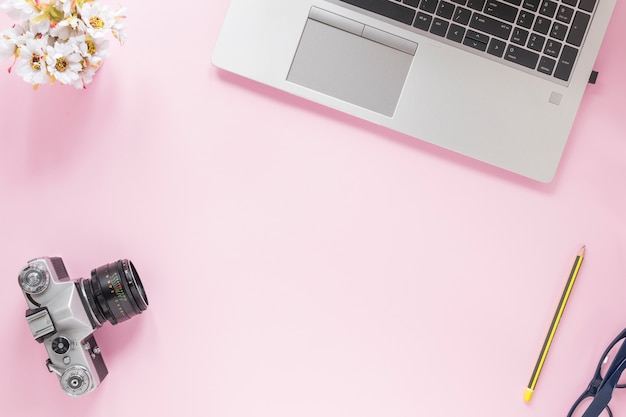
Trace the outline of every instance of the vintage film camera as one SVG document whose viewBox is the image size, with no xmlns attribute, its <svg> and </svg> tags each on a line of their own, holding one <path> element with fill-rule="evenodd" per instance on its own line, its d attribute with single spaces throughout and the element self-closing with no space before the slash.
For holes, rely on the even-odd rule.
<svg viewBox="0 0 626 417">
<path fill-rule="evenodd" d="M 71 280 L 60 257 L 43 257 L 29 261 L 19 274 L 18 281 L 28 304 L 26 318 L 34 338 L 45 346 L 49 357 L 46 363 L 48 370 L 57 374 L 62 390 L 70 396 L 78 397 L 91 392 L 102 382 L 108 372 L 93 334 L 107 320 L 114 325 L 129 319 L 147 309 L 148 300 L 142 284 L 133 263 L 126 259 L 104 265 L 92 270 L 90 279 Z"/>
</svg>

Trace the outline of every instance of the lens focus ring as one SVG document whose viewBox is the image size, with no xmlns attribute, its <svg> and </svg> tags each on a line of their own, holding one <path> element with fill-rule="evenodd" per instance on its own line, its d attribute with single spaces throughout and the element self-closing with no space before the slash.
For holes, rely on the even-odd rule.
<svg viewBox="0 0 626 417">
<path fill-rule="evenodd" d="M 127 320 L 147 309 L 148 301 L 142 283 L 132 262 L 124 259 L 119 261 L 98 267 L 91 272 L 91 279 L 84 280 L 83 284 L 89 305 L 94 315 L 101 324 L 106 320 L 114 324 Z"/>
</svg>

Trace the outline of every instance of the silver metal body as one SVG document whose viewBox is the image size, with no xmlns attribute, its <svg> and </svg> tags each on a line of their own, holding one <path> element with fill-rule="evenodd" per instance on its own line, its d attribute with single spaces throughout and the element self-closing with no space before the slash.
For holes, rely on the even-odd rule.
<svg viewBox="0 0 626 417">
<path fill-rule="evenodd" d="M 553 179 L 589 78 L 616 0 L 600 0 L 593 20 L 569 83 L 557 82 L 512 65 L 505 65 L 477 55 L 467 47 L 454 47 L 444 38 L 436 39 L 388 19 L 378 17 L 336 0 L 232 0 L 213 55 L 213 62 L 218 67 L 482 161 L 542 182 L 548 182 Z M 346 48 L 354 48 L 356 58 L 346 58 Z"/>
<path fill-rule="evenodd" d="M 82 280 L 70 281 L 61 258 L 38 258 L 30 261 L 20 274 L 19 280 L 28 306 L 26 316 L 34 338 L 45 346 L 49 357 L 47 364 L 48 370 L 57 374 L 63 391 L 72 396 L 81 396 L 94 390 L 102 381 L 107 374 L 107 370 L 93 335 L 94 330 L 99 326 L 86 303 L 86 298 L 83 293 Z"/>
</svg>

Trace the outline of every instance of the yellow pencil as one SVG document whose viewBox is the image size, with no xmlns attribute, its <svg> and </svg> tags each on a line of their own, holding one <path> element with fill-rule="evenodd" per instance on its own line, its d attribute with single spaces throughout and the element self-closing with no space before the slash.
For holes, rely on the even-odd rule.
<svg viewBox="0 0 626 417">
<path fill-rule="evenodd" d="M 584 257 L 585 251 L 585 246 L 583 246 L 578 253 L 575 260 L 567 282 L 556 311 L 533 372 L 529 383 L 524 395 L 524 399 L 526 402 L 530 402 L 534 392 L 541 370 L 543 366 L 559 323 L 570 295 Z"/>
</svg>

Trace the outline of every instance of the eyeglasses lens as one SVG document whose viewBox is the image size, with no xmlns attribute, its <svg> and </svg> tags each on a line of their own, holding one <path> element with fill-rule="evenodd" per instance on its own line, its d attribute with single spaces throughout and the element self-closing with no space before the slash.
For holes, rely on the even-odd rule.
<svg viewBox="0 0 626 417">
<path fill-rule="evenodd" d="M 618 355 L 619 351 L 623 344 L 625 339 L 623 337 L 611 348 L 606 356 L 602 360 L 600 370 L 600 374 L 603 379 L 606 378 L 607 372 L 611 365 Z M 621 373 L 617 386 L 618 388 L 622 387 L 626 387 L 626 371 Z M 616 359 L 620 362 L 626 360 L 626 357 L 624 357 L 624 351 L 622 351 L 622 357 Z M 614 364 L 617 365 L 618 363 Z"/>
</svg>

